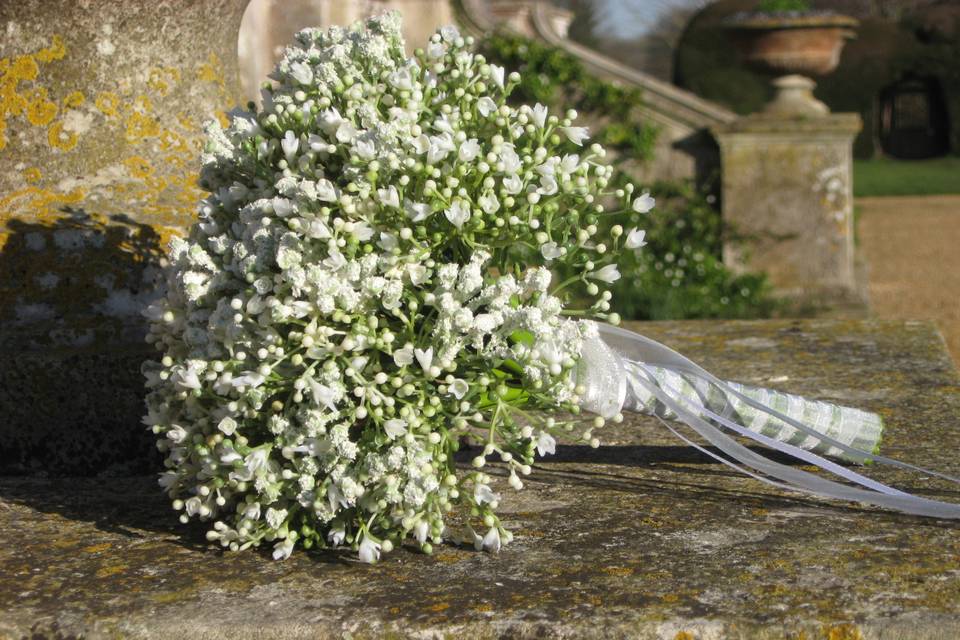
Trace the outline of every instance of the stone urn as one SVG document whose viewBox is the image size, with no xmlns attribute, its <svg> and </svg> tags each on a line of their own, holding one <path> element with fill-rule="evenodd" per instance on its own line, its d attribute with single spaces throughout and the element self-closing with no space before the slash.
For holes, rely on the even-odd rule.
<svg viewBox="0 0 960 640">
<path fill-rule="evenodd" d="M 756 69 L 776 76 L 772 83 L 776 92 L 774 98 L 763 111 L 771 115 L 794 116 L 821 116 L 829 113 L 829 109 L 812 95 L 816 83 L 807 76 L 824 76 L 837 68 L 845 41 L 855 36 L 858 21 L 852 17 L 826 12 L 772 14 L 756 13 L 737 14 L 725 21 L 724 27 L 744 60 Z"/>
<path fill-rule="evenodd" d="M 121 466 L 132 472 L 149 459 L 154 446 L 140 422 L 144 390 L 139 368 L 145 353 L 143 308 L 157 294 L 154 282 L 170 234 L 182 234 L 193 219 L 201 192 L 196 185 L 204 122 L 223 115 L 238 103 L 237 36 L 247 0 L 159 0 L 148 2 L 105 0 L 20 0 L 0 3 L 0 203 L 0 452 L 0 473 L 40 471 L 52 474 L 100 473 Z"/>
</svg>

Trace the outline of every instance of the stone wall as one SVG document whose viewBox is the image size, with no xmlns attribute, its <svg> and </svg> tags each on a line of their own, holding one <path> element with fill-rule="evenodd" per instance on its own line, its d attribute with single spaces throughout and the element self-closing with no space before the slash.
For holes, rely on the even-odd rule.
<svg viewBox="0 0 960 640">
<path fill-rule="evenodd" d="M 0 4 L 0 117 L 0 373 L 0 471 L 47 466 L 52 472 L 100 471 L 135 450 L 139 454 L 151 447 L 138 422 L 142 384 L 137 367 L 145 352 L 143 308 L 157 293 L 153 282 L 169 236 L 191 224 L 200 191 L 195 185 L 204 119 L 223 116 L 237 101 L 236 34 L 246 0 L 163 1 L 147 3 L 58 0 L 28 0 Z"/>
</svg>

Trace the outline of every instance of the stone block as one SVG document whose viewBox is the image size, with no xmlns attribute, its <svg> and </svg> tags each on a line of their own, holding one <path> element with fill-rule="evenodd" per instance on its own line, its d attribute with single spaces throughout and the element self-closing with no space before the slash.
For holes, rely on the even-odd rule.
<svg viewBox="0 0 960 640">
<path fill-rule="evenodd" d="M 783 492 L 736 473 L 685 446 L 654 421 L 637 416 L 602 430 L 603 447 L 564 446 L 538 463 L 523 492 L 503 488 L 502 518 L 518 537 L 497 556 L 450 544 L 438 545 L 431 557 L 400 548 L 374 566 L 358 564 L 348 553 L 300 552 L 278 563 L 265 552 L 222 553 L 208 546 L 200 529 L 181 526 L 152 477 L 105 479 L 0 478 L 0 569 L 0 637 L 169 638 L 284 638 L 623 638 L 691 640 L 802 638 L 945 640 L 960 637 L 960 538 L 955 524 Z M 632 327 L 693 357 L 721 376 L 850 404 L 880 412 L 887 422 L 884 453 L 956 475 L 960 382 L 935 328 L 929 322 L 795 321 L 651 323 Z M 957 501 L 957 493 L 928 478 L 886 468 L 868 469 L 875 478 L 924 495 Z M 495 465 L 489 472 L 505 485 L 505 473 Z"/>
<path fill-rule="evenodd" d="M 95 474 L 117 463 L 128 462 L 143 450 L 139 422 L 142 387 L 136 361 L 145 329 L 140 312 L 156 295 L 155 278 L 169 236 L 190 225 L 201 192 L 196 184 L 203 123 L 237 105 L 237 31 L 247 0 L 217 0 L 138 2 L 51 0 L 26 0 L 0 3 L 0 187 L 0 417 L 0 469 Z"/>
<path fill-rule="evenodd" d="M 779 294 L 816 302 L 855 302 L 862 299 L 862 287 L 857 278 L 854 255 L 852 182 L 852 140 L 862 126 L 857 114 L 834 114 L 821 117 L 795 118 L 760 115 L 747 116 L 714 130 L 721 152 L 722 178 L 722 213 L 729 232 L 724 245 L 724 262 L 737 271 L 765 271 Z"/>
</svg>

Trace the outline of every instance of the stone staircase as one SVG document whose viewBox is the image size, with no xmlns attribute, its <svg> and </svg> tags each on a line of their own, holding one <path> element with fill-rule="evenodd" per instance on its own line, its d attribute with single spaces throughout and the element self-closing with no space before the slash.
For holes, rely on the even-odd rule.
<svg viewBox="0 0 960 640">
<path fill-rule="evenodd" d="M 550 44 L 574 56 L 593 74 L 620 84 L 640 88 L 643 92 L 643 106 L 638 109 L 638 116 L 657 125 L 660 130 L 652 161 L 639 170 L 640 178 L 649 180 L 691 178 L 701 182 L 715 175 L 719 168 L 719 157 L 716 144 L 709 132 L 712 128 L 732 123 L 737 115 L 723 107 L 601 54 L 566 37 L 566 29 L 572 16 L 565 10 L 545 1 L 509 2 L 498 0 L 452 0 L 457 20 L 463 30 L 477 37 L 496 29 L 507 29 Z"/>
</svg>

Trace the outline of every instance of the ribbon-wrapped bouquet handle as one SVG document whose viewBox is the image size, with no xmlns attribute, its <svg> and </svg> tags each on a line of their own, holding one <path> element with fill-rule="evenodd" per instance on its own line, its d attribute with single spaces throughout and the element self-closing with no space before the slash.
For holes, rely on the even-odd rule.
<svg viewBox="0 0 960 640">
<path fill-rule="evenodd" d="M 582 388 L 581 407 L 610 419 L 624 410 L 656 416 L 674 435 L 713 458 L 737 470 L 772 485 L 828 497 L 878 505 L 911 514 L 947 518 L 960 518 L 960 505 L 914 496 L 869 478 L 824 456 L 834 457 L 857 463 L 873 462 L 903 468 L 959 483 L 956 478 L 878 455 L 883 423 L 877 414 L 771 390 L 722 381 L 682 355 L 653 340 L 616 326 L 598 325 L 598 334 L 585 340 L 576 379 Z M 740 444 L 732 435 L 741 436 L 840 478 L 842 483 L 777 462 Z M 680 422 L 720 452 L 716 453 L 692 442 L 665 420 Z"/>
<path fill-rule="evenodd" d="M 599 445 L 594 429 L 626 410 L 656 415 L 684 441 L 765 482 L 829 497 L 868 502 L 910 513 L 955 518 L 960 507 L 910 495 L 877 482 L 830 458 L 912 467 L 875 454 L 883 423 L 873 414 L 717 379 L 664 346 L 619 328 L 609 285 L 621 277 L 617 258 L 644 247 L 643 219 L 655 200 L 612 169 L 574 112 L 508 100 L 521 77 L 485 60 L 454 27 L 443 28 L 407 58 L 397 13 L 347 27 L 298 33 L 261 95 L 262 107 L 232 111 L 227 127 L 211 122 L 198 184 L 207 192 L 188 238 L 172 241 L 165 294 L 147 310 L 156 357 L 143 364 L 148 390 L 146 424 L 156 435 L 166 464 L 160 480 L 182 522 L 206 521 L 209 540 L 233 551 L 268 545 L 279 560 L 297 548 L 349 548 L 367 563 L 408 540 L 427 553 L 452 537 L 494 552 L 513 537 L 496 514 L 506 489 L 521 490 L 537 456 L 554 452 L 558 437 Z M 835 480 L 775 462 L 732 437 L 743 436 L 835 475 Z M 459 510 L 468 524 L 455 532 L 448 528 L 449 513 Z M 491 462 L 501 466 L 506 482 L 486 472 Z M 712 448 L 692 442 L 689 430 Z"/>
</svg>

